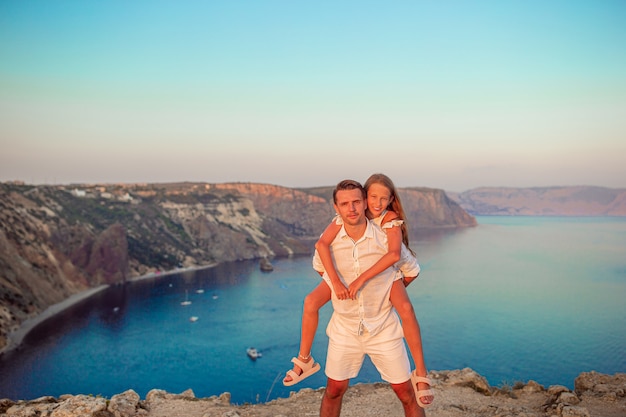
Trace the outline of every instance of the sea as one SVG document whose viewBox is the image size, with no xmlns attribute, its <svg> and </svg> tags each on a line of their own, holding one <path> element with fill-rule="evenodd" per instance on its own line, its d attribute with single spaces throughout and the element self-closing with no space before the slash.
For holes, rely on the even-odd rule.
<svg viewBox="0 0 626 417">
<path fill-rule="evenodd" d="M 235 404 L 266 402 L 302 388 L 319 388 L 326 384 L 323 370 L 294 387 L 283 387 L 282 380 L 298 350 L 303 297 L 321 281 L 311 267 L 311 256 L 272 259 L 274 270 L 268 273 L 260 271 L 258 262 L 244 261 L 193 271 L 187 270 L 109 288 L 41 323 L 28 334 L 20 348 L 0 356 L 0 398 L 31 399 L 46 395 L 79 394 L 110 396 L 132 389 L 143 398 L 152 388 L 176 394 L 191 389 L 198 398 L 229 392 Z M 421 276 L 407 288 L 421 327 L 426 364 L 431 371 L 472 368 L 496 387 L 533 380 L 545 386 L 563 385 L 573 389 L 575 378 L 582 372 L 595 371 L 608 374 L 626 371 L 626 218 L 604 217 L 504 217 L 478 216 L 478 227 L 417 233 L 412 242 L 422 268 Z M 333 308 L 327 305 L 322 310 L 312 354 L 323 366 L 328 338 L 324 331 Z M 382 381 L 376 370 L 368 359 L 353 384 Z M 246 354 L 247 347 L 254 347 L 263 355 L 253 361 Z"/>
</svg>

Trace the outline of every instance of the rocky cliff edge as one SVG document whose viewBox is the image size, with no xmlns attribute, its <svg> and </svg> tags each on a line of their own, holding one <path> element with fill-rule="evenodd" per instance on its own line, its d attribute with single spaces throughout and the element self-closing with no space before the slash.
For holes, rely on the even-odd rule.
<svg viewBox="0 0 626 417">
<path fill-rule="evenodd" d="M 567 417 L 623 417 L 626 413 L 626 374 L 605 375 L 594 372 L 581 373 L 576 379 L 574 391 L 559 385 L 546 388 L 535 382 L 519 383 L 511 387 L 496 388 L 489 386 L 484 378 L 467 367 L 462 370 L 430 372 L 436 401 L 425 412 L 430 417 L 471 417 L 475 416 L 528 417 L 552 416 Z M 235 405 L 231 404 L 229 392 L 207 398 L 196 398 L 191 389 L 179 394 L 173 394 L 157 389 L 151 390 L 143 401 L 132 389 L 108 399 L 84 395 L 67 395 L 59 398 L 45 397 L 29 401 L 0 400 L 0 416 L 15 417 L 30 416 L 75 417 L 83 416 L 102 417 L 296 417 L 319 415 L 319 408 L 324 389 L 306 389 L 291 393 L 290 397 L 278 399 L 266 403 Z M 343 402 L 342 417 L 382 416 L 403 416 L 402 406 L 387 383 L 355 384 L 348 389 Z"/>
</svg>

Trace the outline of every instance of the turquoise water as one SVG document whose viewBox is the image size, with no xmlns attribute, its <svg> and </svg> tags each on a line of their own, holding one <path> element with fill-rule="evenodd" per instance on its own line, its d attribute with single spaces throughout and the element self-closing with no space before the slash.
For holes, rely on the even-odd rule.
<svg viewBox="0 0 626 417">
<path fill-rule="evenodd" d="M 421 325 L 427 365 L 432 371 L 470 367 L 485 376 L 492 385 L 533 380 L 545 385 L 562 384 L 571 388 L 578 373 L 593 370 L 607 374 L 626 371 L 626 218 L 578 218 L 478 217 L 478 228 L 422 234 L 413 243 L 423 269 L 419 279 L 408 288 Z M 311 268 L 310 257 L 273 260 L 274 272 L 261 273 L 256 262 L 244 262 L 137 282 L 129 286 L 112 288 L 42 324 L 29 335 L 21 349 L 4 356 L 0 362 L 0 398 L 29 399 L 44 395 L 87 394 L 110 396 L 132 388 L 142 396 L 155 387 L 176 393 L 191 388 L 199 398 L 231 391 L 234 403 L 257 402 L 287 396 L 291 390 L 326 385 L 322 371 L 294 387 L 286 388 L 280 382 L 298 348 L 299 325 L 303 296 L 320 281 Z M 323 330 L 332 309 L 323 308 L 313 354 L 323 365 L 327 340 Z M 355 383 L 381 380 L 373 367 L 367 362 Z M 253 362 L 244 353 L 248 346 L 256 346 L 264 356 Z M 187 296 L 192 304 L 184 307 L 180 304 Z"/>
</svg>

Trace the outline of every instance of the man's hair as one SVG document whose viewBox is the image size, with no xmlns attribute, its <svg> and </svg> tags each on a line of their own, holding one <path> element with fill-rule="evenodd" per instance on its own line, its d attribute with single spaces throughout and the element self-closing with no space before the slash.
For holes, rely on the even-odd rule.
<svg viewBox="0 0 626 417">
<path fill-rule="evenodd" d="M 368 197 L 365 189 L 359 182 L 352 180 L 344 180 L 339 182 L 333 191 L 333 200 L 335 204 L 337 203 L 336 196 L 338 191 L 358 189 L 361 191 L 364 200 Z"/>
</svg>

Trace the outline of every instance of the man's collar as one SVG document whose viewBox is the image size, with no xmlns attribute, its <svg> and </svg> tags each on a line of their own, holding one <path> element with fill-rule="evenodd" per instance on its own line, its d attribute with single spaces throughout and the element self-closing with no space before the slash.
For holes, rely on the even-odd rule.
<svg viewBox="0 0 626 417">
<path fill-rule="evenodd" d="M 366 229 L 363 235 L 359 240 L 363 239 L 364 238 L 372 238 L 374 233 L 372 223 L 367 217 L 365 218 L 366 222 Z M 342 239 L 346 238 L 350 238 L 345 229 L 345 221 L 342 226 L 342 227 L 338 233 L 338 237 L 342 238 Z"/>
</svg>

